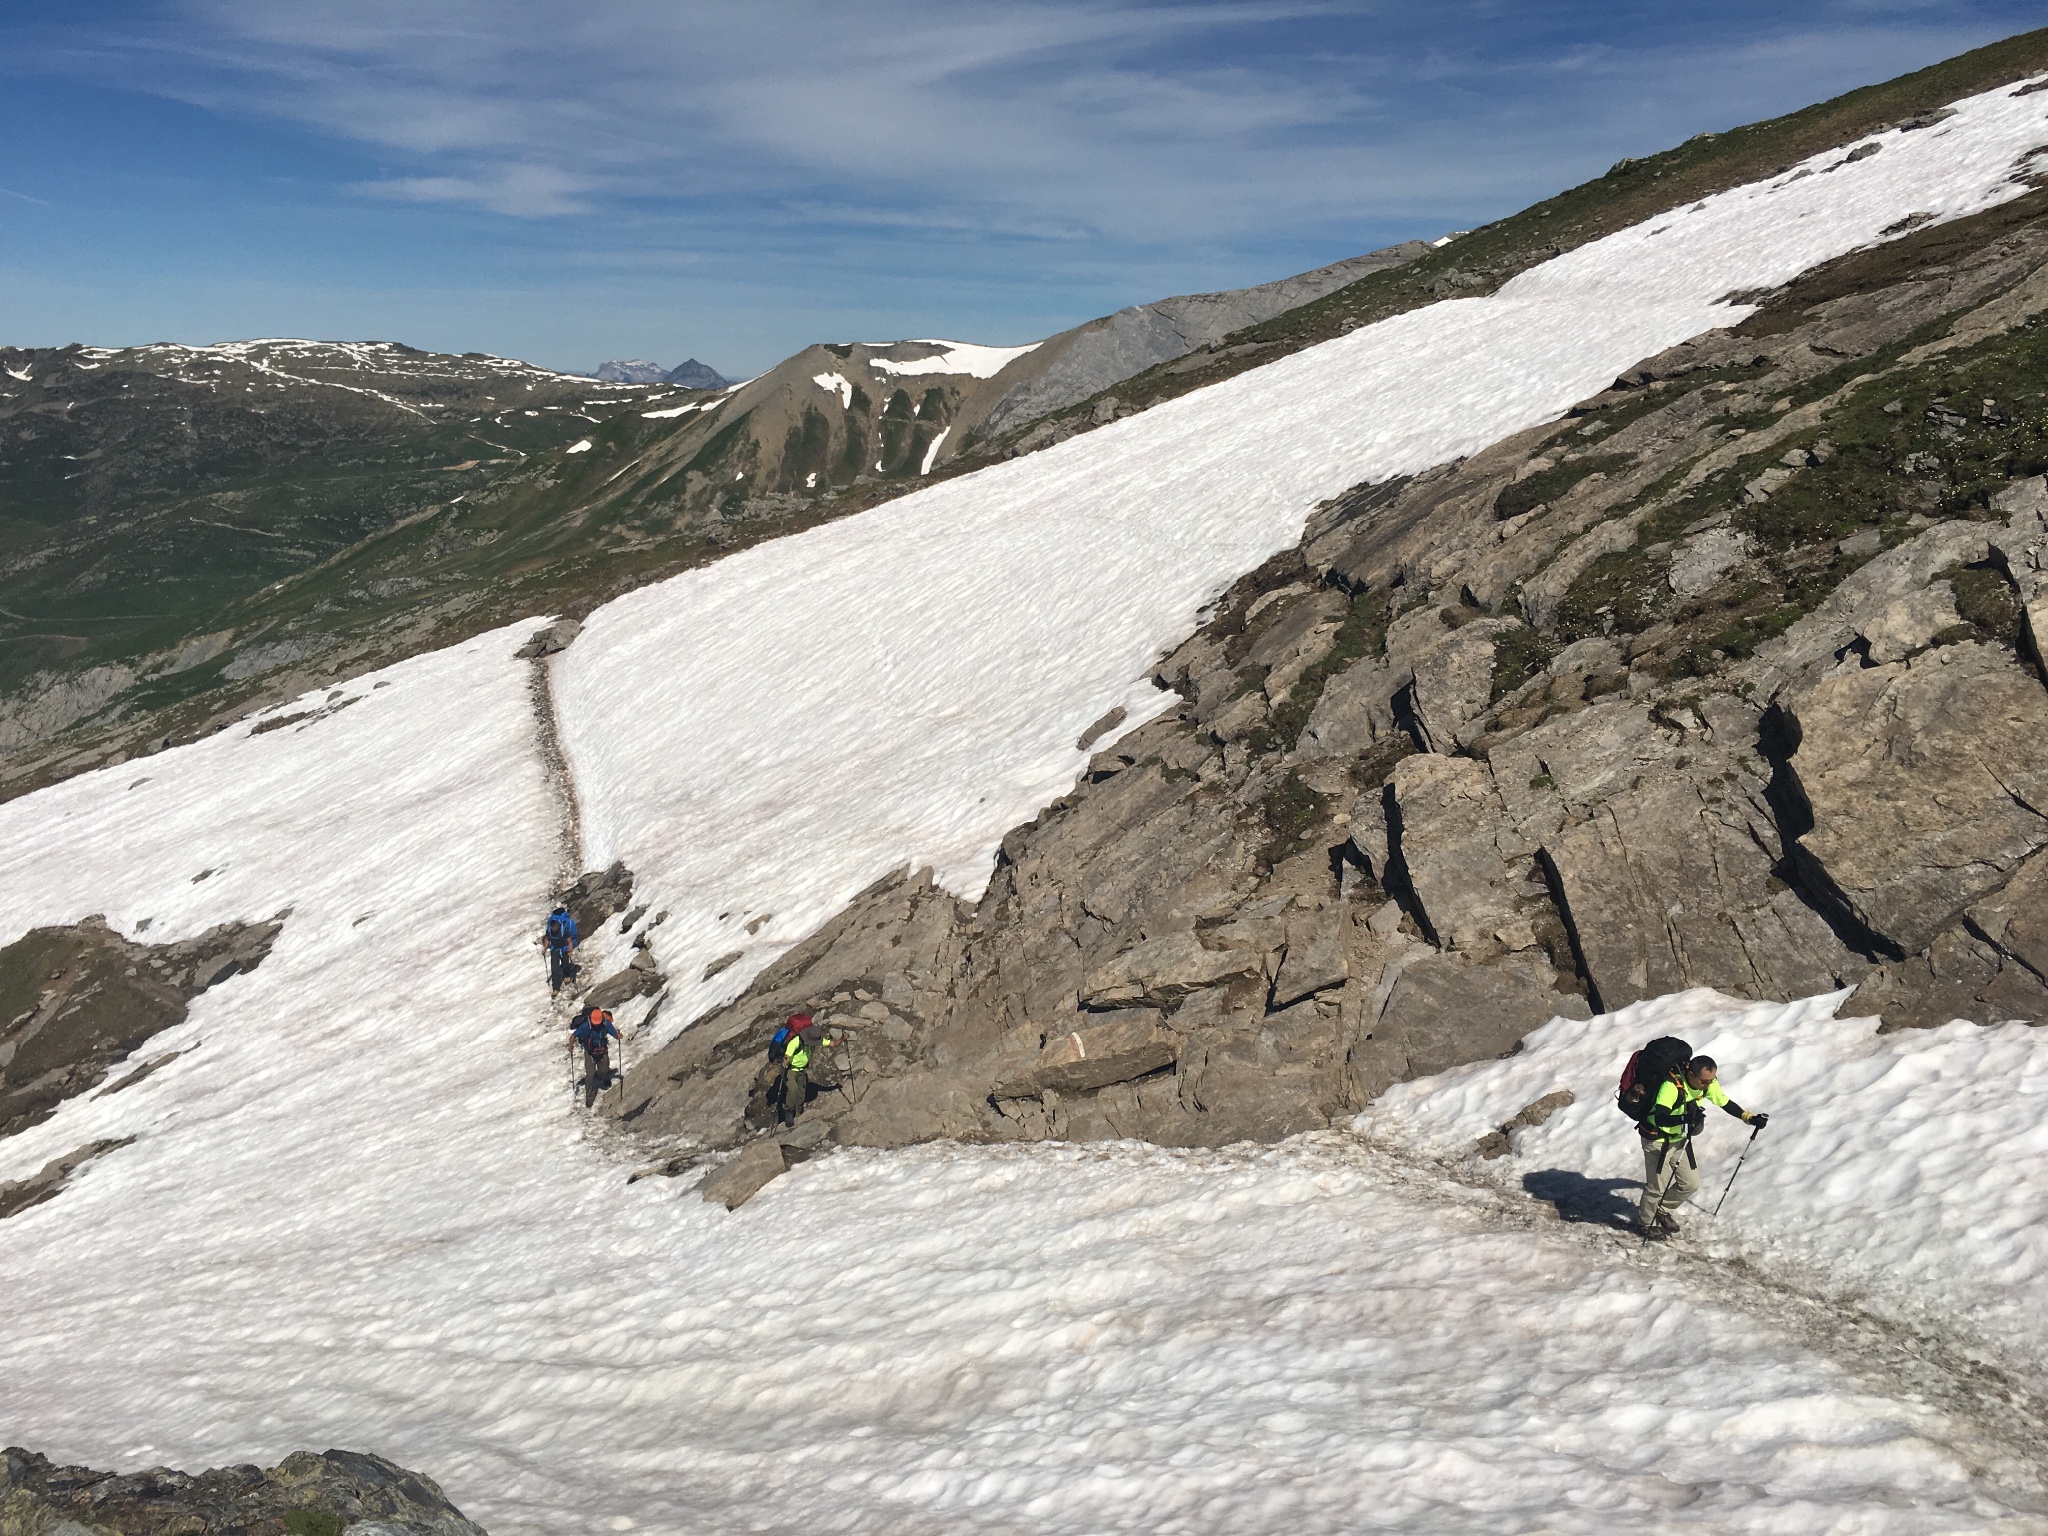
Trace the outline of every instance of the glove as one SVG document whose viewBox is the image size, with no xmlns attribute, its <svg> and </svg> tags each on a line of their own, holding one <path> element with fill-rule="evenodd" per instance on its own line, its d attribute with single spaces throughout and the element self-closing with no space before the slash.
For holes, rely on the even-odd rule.
<svg viewBox="0 0 2048 1536">
<path fill-rule="evenodd" d="M 1767 1126 L 1769 1118 L 1768 1114 L 1763 1112 L 1751 1113 L 1749 1119 L 1754 1129 L 1759 1131 Z"/>
<path fill-rule="evenodd" d="M 1694 1135 L 1700 1134 L 1704 1127 L 1704 1112 L 1696 1105 L 1688 1109 L 1686 1120 L 1688 1132 Z"/>
</svg>

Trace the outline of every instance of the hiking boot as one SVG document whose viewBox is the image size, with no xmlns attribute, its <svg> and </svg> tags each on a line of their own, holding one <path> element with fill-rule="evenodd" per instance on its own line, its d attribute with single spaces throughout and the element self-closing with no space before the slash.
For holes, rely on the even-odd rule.
<svg viewBox="0 0 2048 1536">
<path fill-rule="evenodd" d="M 1675 1237 L 1681 1234 L 1682 1230 L 1681 1223 L 1669 1212 L 1660 1211 L 1656 1218 L 1656 1224 L 1664 1234 Z"/>
<path fill-rule="evenodd" d="M 1647 1242 L 1661 1242 L 1668 1241 L 1671 1234 L 1659 1224 L 1655 1222 L 1645 1225 L 1639 1222 L 1632 1227 L 1633 1232 Z"/>
</svg>

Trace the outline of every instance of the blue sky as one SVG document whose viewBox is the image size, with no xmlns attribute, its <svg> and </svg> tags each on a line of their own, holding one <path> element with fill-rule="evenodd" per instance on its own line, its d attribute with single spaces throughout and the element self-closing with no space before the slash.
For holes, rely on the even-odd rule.
<svg viewBox="0 0 2048 1536">
<path fill-rule="evenodd" d="M 1427 4 L 1337 0 L 466 0 L 192 0 L 182 5 L 0 0 L 0 342 L 37 345 L 290 335 L 390 339 L 439 350 L 485 350 L 577 370 L 614 356 L 698 357 L 732 374 L 758 371 L 812 341 L 940 335 L 997 343 L 1029 340 L 1135 301 L 1263 281 L 1393 242 L 1483 222 L 1692 134 L 1771 116 L 2048 21 L 2048 5 L 2007 0 L 1440 0 Z"/>
</svg>

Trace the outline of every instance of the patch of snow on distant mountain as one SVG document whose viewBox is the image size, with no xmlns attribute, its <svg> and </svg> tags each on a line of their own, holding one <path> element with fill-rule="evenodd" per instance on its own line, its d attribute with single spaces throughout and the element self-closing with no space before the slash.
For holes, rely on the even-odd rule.
<svg viewBox="0 0 2048 1536">
<path fill-rule="evenodd" d="M 850 408 L 852 395 L 854 386 L 850 380 L 835 371 L 814 376 L 813 382 L 826 392 L 839 393 L 843 408 Z"/>
<path fill-rule="evenodd" d="M 1037 349 L 1042 343 L 1036 342 L 1018 347 L 1002 348 L 932 339 L 921 339 L 913 344 L 942 347 L 947 350 L 933 356 L 901 362 L 879 357 L 868 358 L 867 365 L 873 371 L 895 375 L 967 374 L 980 379 L 991 378 L 1012 361 Z"/>
</svg>

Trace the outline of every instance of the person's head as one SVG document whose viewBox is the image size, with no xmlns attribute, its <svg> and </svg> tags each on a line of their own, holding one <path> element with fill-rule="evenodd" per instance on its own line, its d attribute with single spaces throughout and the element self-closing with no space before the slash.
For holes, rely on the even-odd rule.
<svg viewBox="0 0 2048 1536">
<path fill-rule="evenodd" d="M 612 1015 L 606 1010 L 593 1008 L 591 1016 L 593 1023 L 600 1025 L 612 1023 Z"/>
<path fill-rule="evenodd" d="M 565 903 L 557 903 L 553 910 L 553 915 L 566 915 L 568 910 Z"/>
<path fill-rule="evenodd" d="M 1718 1072 L 1717 1064 L 1712 1057 L 1702 1055 L 1691 1058 L 1685 1069 L 1685 1075 L 1689 1083 L 1695 1088 L 1704 1089 L 1716 1079 Z"/>
</svg>

